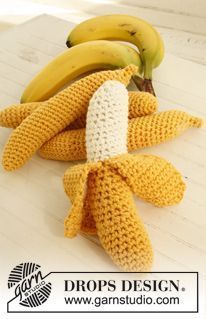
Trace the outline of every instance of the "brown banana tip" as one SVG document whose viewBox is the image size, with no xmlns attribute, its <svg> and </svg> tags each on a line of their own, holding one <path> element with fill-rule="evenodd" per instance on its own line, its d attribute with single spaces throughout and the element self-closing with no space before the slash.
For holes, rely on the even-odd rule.
<svg viewBox="0 0 206 319">
<path fill-rule="evenodd" d="M 72 44 L 70 40 L 67 40 L 66 42 L 66 46 L 69 48 L 73 47 L 72 46 Z"/>
</svg>

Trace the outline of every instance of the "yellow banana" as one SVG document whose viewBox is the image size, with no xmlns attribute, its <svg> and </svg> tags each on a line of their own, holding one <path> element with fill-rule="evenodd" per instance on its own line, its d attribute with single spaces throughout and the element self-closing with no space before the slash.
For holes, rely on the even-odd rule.
<svg viewBox="0 0 206 319">
<path fill-rule="evenodd" d="M 126 41 L 132 43 L 138 47 L 143 62 L 144 70 L 144 78 L 146 80 L 141 82 L 142 88 L 149 91 L 153 90 L 151 81 L 152 77 L 152 70 L 160 64 L 164 55 L 164 47 L 163 42 L 159 34 L 150 24 L 143 20 L 136 17 L 125 15 L 116 14 L 112 15 L 100 16 L 84 21 L 75 27 L 68 36 L 67 41 L 67 46 L 70 47 L 80 43 L 95 40 L 105 39 Z"/>
<path fill-rule="evenodd" d="M 62 53 L 53 60 L 32 80 L 26 88 L 21 98 L 21 102 L 23 103 L 27 102 L 42 101 L 47 99 L 54 95 L 60 89 L 70 81 L 82 74 L 91 70 L 123 68 L 129 64 L 136 64 L 139 68 L 139 73 L 141 73 L 142 63 L 139 54 L 132 48 L 126 45 L 104 40 L 99 41 L 93 41 L 81 44 Z"/>
</svg>

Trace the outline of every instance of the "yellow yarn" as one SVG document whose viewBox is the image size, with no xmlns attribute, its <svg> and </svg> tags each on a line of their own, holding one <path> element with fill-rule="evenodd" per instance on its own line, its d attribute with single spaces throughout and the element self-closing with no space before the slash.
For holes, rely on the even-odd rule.
<svg viewBox="0 0 206 319">
<path fill-rule="evenodd" d="M 185 188 L 185 185 L 180 174 L 171 163 L 160 157 L 152 155 L 128 155 L 123 156 L 117 160 L 114 158 L 111 159 L 112 166 L 124 179 L 134 194 L 142 199 L 151 203 L 156 206 L 161 207 L 172 205 L 174 205 L 180 202 L 183 196 Z"/>
<path fill-rule="evenodd" d="M 122 176 L 135 195 L 148 202 L 156 206 L 163 207 L 169 205 L 174 205 L 181 201 L 185 189 L 185 185 L 182 180 L 179 172 L 174 168 L 172 164 L 161 158 L 153 155 L 143 155 L 145 154 L 131 155 L 127 154 L 120 157 L 107 160 L 107 163 L 110 162 L 112 171 L 113 171 Z M 73 185 L 77 185 L 80 178 L 79 175 L 83 175 L 82 165 L 78 165 L 67 171 L 64 176 L 64 182 L 66 194 L 73 200 L 72 193 L 76 193 Z M 81 224 L 81 231 L 92 235 L 97 233 L 94 219 L 90 211 L 89 195 L 85 194 L 84 206 L 83 209 L 83 218 Z M 91 166 L 91 164 L 85 164 L 84 167 L 90 165 L 91 171 L 95 171 L 95 166 Z M 99 167 L 101 167 L 99 163 Z"/>
<path fill-rule="evenodd" d="M 42 102 L 33 102 L 31 103 L 15 104 L 8 107 L 0 111 L 0 126 L 5 127 L 11 128 L 15 128 L 19 126 L 23 120 L 29 116 L 33 111 L 42 105 Z M 157 98 L 156 98 L 151 94 L 147 92 L 129 92 L 129 119 L 136 117 L 152 114 L 157 110 L 158 104 Z M 82 128 L 86 126 L 86 114 L 76 120 L 70 124 L 68 128 L 73 129 Z M 86 106 L 85 109 L 86 112 Z"/>
<path fill-rule="evenodd" d="M 80 231 L 91 234 L 98 234 L 101 244 L 118 267 L 125 271 L 150 271 L 153 259 L 153 251 L 147 232 L 138 214 L 131 193 L 152 204 L 161 207 L 179 203 L 183 196 L 185 189 L 185 185 L 179 172 L 167 161 L 159 157 L 151 155 L 133 155 L 125 154 L 112 157 L 101 157 L 101 161 L 92 162 L 97 157 L 93 156 L 91 162 L 82 165 L 78 165 L 66 171 L 64 178 L 64 188 L 71 201 L 72 205 L 65 222 L 65 235 L 71 238 L 77 235 Z M 112 121 L 118 125 L 117 118 L 116 106 L 121 105 L 120 101 L 125 101 L 122 105 L 127 107 L 128 98 L 124 99 L 126 90 L 123 85 L 109 83 L 112 89 L 113 95 L 107 94 L 109 86 L 105 89 L 105 96 L 100 95 L 100 100 L 90 99 L 95 91 L 107 80 L 117 80 L 127 85 L 132 75 L 137 72 L 137 68 L 131 65 L 122 70 L 98 72 L 80 80 L 47 101 L 12 106 L 0 113 L 0 124 L 6 126 L 11 127 L 17 127 L 11 136 L 5 148 L 3 158 L 3 165 L 6 170 L 13 170 L 23 165 L 39 147 L 41 156 L 51 159 L 68 160 L 82 159 L 86 157 L 85 141 L 85 116 L 89 102 L 94 108 L 95 103 L 104 101 L 107 107 L 101 114 L 106 124 L 107 115 L 110 114 L 111 125 Z M 201 127 L 202 120 L 180 111 L 169 111 L 150 115 L 157 109 L 157 100 L 146 93 L 135 93 L 129 94 L 129 119 L 128 136 L 126 136 L 127 126 L 121 136 L 124 146 L 118 154 L 126 152 L 126 138 L 129 150 L 154 145 L 168 140 L 180 134 L 189 127 Z M 90 125 L 87 132 L 93 131 L 100 113 L 95 113 L 94 118 L 90 112 L 92 121 L 87 121 Z M 107 132 L 112 133 L 112 137 L 117 133 L 106 129 L 107 125 L 102 128 L 102 141 L 110 141 L 104 133 Z M 119 140 L 113 139 L 109 155 L 113 153 L 115 144 Z M 115 86 L 123 89 L 120 97 L 115 90 Z M 91 149 L 95 156 L 99 145 L 97 142 L 95 147 Z M 115 104 L 114 112 L 110 112 L 109 105 Z M 127 119 L 127 113 L 122 111 L 123 119 Z M 96 130 L 95 141 L 101 134 Z M 116 95 L 119 100 L 115 105 Z M 87 144 L 87 154 L 90 149 Z M 79 128 L 74 131 L 70 128 Z M 91 142 L 89 146 L 94 146 Z"/>
<path fill-rule="evenodd" d="M 138 146 L 139 144 L 141 148 L 155 145 L 167 141 L 180 135 L 187 129 L 192 128 L 199 128 L 203 126 L 204 122 L 201 118 L 195 117 L 185 112 L 177 110 L 171 110 L 167 111 L 161 112 L 144 117 L 138 118 L 137 121 L 133 118 L 130 122 L 128 135 L 129 137 L 129 148 L 134 149 L 139 148 Z"/>
<path fill-rule="evenodd" d="M 19 126 L 23 120 L 29 116 L 34 110 L 38 108 L 41 104 L 40 102 L 31 102 L 33 103 L 15 104 L 10 106 L 0 111 L 0 126 L 10 128 L 15 128 Z"/>
<path fill-rule="evenodd" d="M 91 234 L 97 234 L 103 247 L 115 264 L 125 271 L 150 271 L 153 259 L 153 250 L 147 232 L 140 218 L 137 214 L 133 200 L 132 193 L 157 206 L 175 205 L 182 199 L 185 189 L 185 185 L 179 172 L 167 161 L 157 156 L 149 155 L 131 155 L 123 153 L 126 148 L 127 132 L 125 124 L 127 120 L 127 110 L 128 96 L 124 86 L 116 81 L 107 81 L 96 91 L 90 101 L 87 114 L 86 130 L 87 164 L 78 165 L 66 171 L 63 182 L 65 190 L 71 201 L 72 206 L 68 215 L 65 220 L 65 235 L 71 238 L 77 235 L 81 231 Z M 120 122 L 124 124 L 118 140 L 112 139 Z M 121 110 L 117 119 L 117 105 Z M 114 155 L 118 150 L 120 155 Z M 107 121 L 109 113 L 109 126 Z"/>
<path fill-rule="evenodd" d="M 169 140 L 182 134 L 186 129 L 194 127 L 201 127 L 203 124 L 203 120 L 199 118 L 190 115 L 184 112 L 176 110 L 172 110 L 170 111 L 160 112 L 156 114 L 140 117 L 129 120 L 128 133 L 127 146 L 129 151 L 137 150 L 137 149 L 155 145 Z M 42 158 L 66 161 L 84 159 L 86 158 L 85 135 L 85 129 L 80 129 L 76 130 L 67 130 L 57 135 L 47 142 L 40 148 L 39 153 Z"/>
<path fill-rule="evenodd" d="M 47 141 L 61 131 L 71 123 L 86 113 L 86 108 L 91 97 L 98 87 L 107 80 L 117 80 L 128 86 L 128 84 L 132 75 L 137 72 L 137 67 L 133 65 L 130 65 L 121 70 L 105 71 L 94 73 L 76 82 L 47 101 L 41 103 L 41 106 L 34 110 L 32 114 L 25 119 L 12 133 L 6 145 L 3 155 L 3 165 L 6 170 L 11 171 L 21 167 L 35 152 L 39 148 Z"/>
<path fill-rule="evenodd" d="M 87 178 L 90 171 L 90 170 L 93 166 L 92 164 L 88 164 L 83 166 L 80 173 L 78 165 L 77 167 L 76 165 L 69 174 L 65 174 L 64 177 L 64 185 L 66 185 L 65 190 L 67 194 L 70 198 L 73 204 L 68 217 L 67 222 L 70 226 L 67 230 L 67 236 L 72 238 L 76 235 L 81 226 L 81 222 L 83 218 L 83 209 L 85 193 Z"/>
<path fill-rule="evenodd" d="M 153 250 L 146 230 L 135 206 L 131 191 L 127 185 L 120 176 L 113 172 L 103 164 L 103 167 L 89 177 L 88 182 L 88 206 L 95 222 L 98 236 L 103 247 L 112 259 L 115 264 L 121 269 L 125 271 L 149 271 L 151 268 L 153 260 Z"/>
<path fill-rule="evenodd" d="M 133 155 L 125 154 L 125 155 L 114 157 L 104 161 L 90 164 L 77 165 L 72 168 L 67 170 L 64 176 L 64 185 L 66 193 L 70 198 L 72 203 L 72 207 L 68 216 L 65 220 L 65 235 L 69 237 L 73 237 L 80 231 L 90 234 L 97 233 L 104 248 L 118 266 L 125 271 L 145 271 L 150 269 L 153 255 L 151 245 L 145 229 L 139 217 L 136 213 L 136 209 L 132 199 L 132 192 L 141 198 L 155 205 L 162 206 L 177 204 L 183 197 L 185 186 L 180 174 L 170 163 L 159 157 L 151 155 Z"/>
</svg>

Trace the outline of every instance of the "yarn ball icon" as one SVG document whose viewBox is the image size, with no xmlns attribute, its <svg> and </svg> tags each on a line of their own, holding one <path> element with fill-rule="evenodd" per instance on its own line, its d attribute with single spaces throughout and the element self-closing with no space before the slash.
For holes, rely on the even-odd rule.
<svg viewBox="0 0 206 319">
<path fill-rule="evenodd" d="M 14 288 L 15 298 L 18 298 L 20 305 L 27 307 L 36 307 L 41 305 L 50 297 L 52 287 L 51 283 L 46 281 L 42 274 L 41 270 L 41 266 L 35 263 L 27 262 L 29 263 L 22 263 L 18 265 L 13 268 L 9 275 L 8 282 L 8 289 Z"/>
</svg>

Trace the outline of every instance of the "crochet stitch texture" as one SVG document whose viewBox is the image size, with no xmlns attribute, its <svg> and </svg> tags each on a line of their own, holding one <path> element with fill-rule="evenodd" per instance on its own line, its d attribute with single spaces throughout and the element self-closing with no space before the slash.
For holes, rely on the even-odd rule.
<svg viewBox="0 0 206 319">
<path fill-rule="evenodd" d="M 137 67 L 133 65 L 130 65 L 121 70 L 105 71 L 94 73 L 76 82 L 47 101 L 42 102 L 41 106 L 34 110 L 32 114 L 27 117 L 12 133 L 5 147 L 3 155 L 3 165 L 5 169 L 9 171 L 14 170 L 24 165 L 29 158 L 34 154 L 36 150 L 40 147 L 47 141 L 61 131 L 79 117 L 86 113 L 86 108 L 91 97 L 98 87 L 108 79 L 116 79 L 128 86 L 128 84 L 132 75 L 137 72 Z"/>
<path fill-rule="evenodd" d="M 86 139 L 87 161 L 95 162 L 103 160 L 117 155 L 126 153 L 127 151 L 126 141 L 127 137 L 128 117 L 128 93 L 125 87 L 122 83 L 115 81 L 108 81 L 98 89 L 98 94 L 94 94 L 90 101 L 88 110 L 86 124 Z M 119 95 L 117 99 L 116 95 L 117 91 Z"/>
<path fill-rule="evenodd" d="M 156 114 L 152 114 L 147 116 L 134 118 L 129 121 L 127 135 L 127 146 L 129 151 L 131 151 L 159 144 L 178 136 L 183 133 L 186 129 L 195 127 L 198 128 L 203 126 L 203 120 L 193 116 L 185 112 L 176 110 L 172 110 L 170 111 L 160 112 Z M 86 159 L 85 129 L 77 129 L 73 130 L 67 130 L 57 135 L 47 142 L 40 148 L 39 153 L 42 158 L 65 161 Z"/>
<path fill-rule="evenodd" d="M 177 110 L 163 112 L 152 115 L 157 109 L 157 99 L 151 94 L 144 92 L 129 92 L 129 119 L 127 147 L 131 151 L 149 146 L 152 146 L 169 140 L 183 133 L 187 129 L 191 127 L 201 127 L 204 123 L 202 119 L 198 118 Z M 42 158 L 66 161 L 84 159 L 86 158 L 85 134 L 85 130 L 76 130 L 79 128 L 84 128 L 86 124 L 86 119 L 85 114 L 83 116 L 79 117 L 62 131 L 48 141 L 40 148 L 39 153 Z M 42 105 L 42 102 L 32 102 L 34 103 L 29 103 L 13 105 L 1 111 L 0 112 L 0 125 L 7 127 L 16 127 L 36 109 Z M 87 106 L 85 106 L 85 111 L 87 110 Z M 136 117 L 143 117 L 140 119 Z"/>
<path fill-rule="evenodd" d="M 87 115 L 86 135 L 88 134 L 86 150 L 90 160 L 85 164 L 79 165 L 67 170 L 64 176 L 64 186 L 67 194 L 71 200 L 72 206 L 65 222 L 65 235 L 71 238 L 75 236 L 80 230 L 92 234 L 97 233 L 101 243 L 105 250 L 118 267 L 126 271 L 150 271 L 153 259 L 152 247 L 146 230 L 137 212 L 132 196 L 132 192 L 141 198 L 158 206 L 172 205 L 180 201 L 184 193 L 185 187 L 180 174 L 171 164 L 159 157 L 150 155 L 131 155 L 127 154 L 117 155 L 114 151 L 114 142 L 107 142 L 107 146 L 101 150 L 101 143 L 95 143 L 95 148 L 91 147 L 94 139 L 101 141 L 105 139 L 105 129 L 108 116 L 111 121 L 110 124 L 114 131 L 110 130 L 105 141 L 109 140 L 109 136 L 116 133 L 116 122 L 123 121 L 123 132 L 116 141 L 120 148 L 115 147 L 120 153 L 124 152 L 126 146 L 127 132 L 124 121 L 128 119 L 126 112 L 127 100 L 124 96 L 126 92 L 125 86 L 114 81 L 107 81 L 96 91 L 90 102 Z M 103 103 L 103 110 L 100 117 L 96 117 L 96 103 Z M 124 108 L 119 114 L 120 119 L 115 117 L 117 106 Z M 90 134 L 91 127 L 94 134 Z"/>
<path fill-rule="evenodd" d="M 8 107 L 0 111 L 0 126 L 5 127 L 11 128 L 15 128 L 19 126 L 23 120 L 29 116 L 33 111 L 42 105 L 42 102 L 33 102 L 31 103 L 15 104 Z M 139 92 L 133 91 L 135 92 L 129 92 L 129 118 L 131 119 L 137 117 L 151 114 L 156 111 L 158 106 L 158 102 L 156 98 L 151 94 L 147 92 Z M 73 129 L 82 128 L 86 126 L 86 113 L 81 117 L 80 117 L 68 126 L 69 129 Z M 87 107 L 85 107 L 86 112 Z"/>
<path fill-rule="evenodd" d="M 105 250 L 118 267 L 126 271 L 147 271 L 151 269 L 153 258 L 152 247 L 146 230 L 138 214 L 131 193 L 156 206 L 162 207 L 176 204 L 182 199 L 185 189 L 185 185 L 179 172 L 167 161 L 157 156 L 149 155 L 127 155 L 127 147 L 131 150 L 160 143 L 177 136 L 190 127 L 199 127 L 203 124 L 202 120 L 180 111 L 170 111 L 153 114 L 157 107 L 157 100 L 146 93 L 130 93 L 128 97 L 125 86 L 128 82 L 133 72 L 133 65 L 123 70 L 115 71 L 106 71 L 97 73 L 91 78 L 87 77 L 68 88 L 46 102 L 38 102 L 12 106 L 4 111 L 0 112 L 0 125 L 16 128 L 5 149 L 3 162 L 6 169 L 13 170 L 23 165 L 36 149 L 40 148 L 40 153 L 43 157 L 64 160 L 71 160 L 85 158 L 87 153 L 88 162 L 83 165 L 78 165 L 66 171 L 64 178 L 64 188 L 71 201 L 72 205 L 65 222 L 65 236 L 74 237 L 81 231 L 90 234 L 97 234 Z M 104 81 L 109 78 L 121 81 Z M 85 119 L 88 103 L 87 124 Z M 128 115 L 128 99 L 130 106 Z"/>
</svg>

